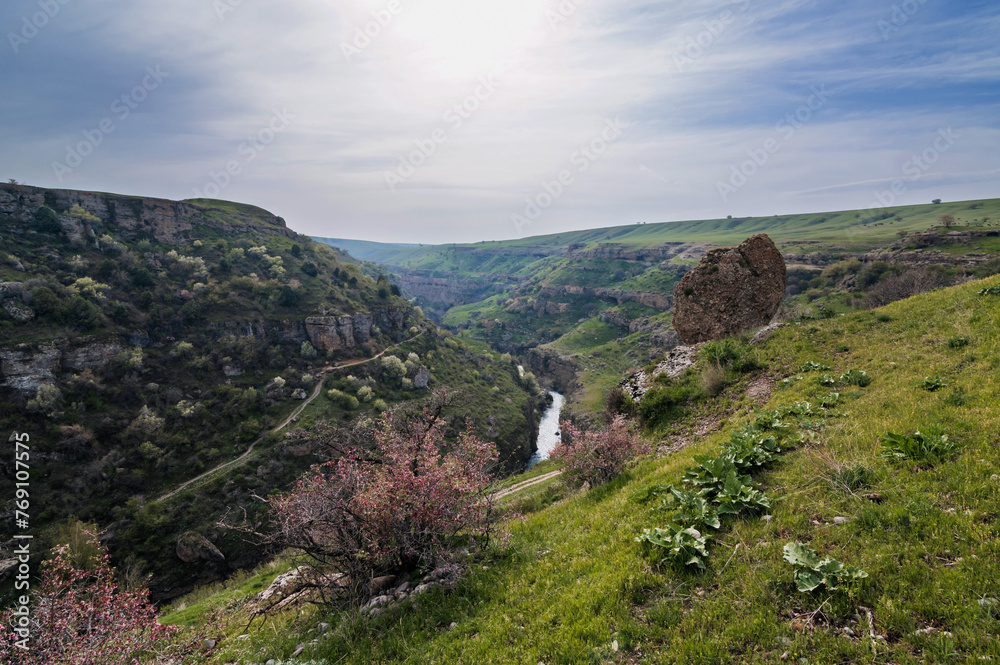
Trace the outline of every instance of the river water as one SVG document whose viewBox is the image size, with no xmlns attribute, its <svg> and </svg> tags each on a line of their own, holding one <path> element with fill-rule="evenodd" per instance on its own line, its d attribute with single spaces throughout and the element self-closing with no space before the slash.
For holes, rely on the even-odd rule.
<svg viewBox="0 0 1000 665">
<path fill-rule="evenodd" d="M 553 399 L 552 403 L 545 411 L 540 422 L 536 445 L 537 451 L 528 462 L 527 470 L 539 462 L 549 458 L 551 452 L 560 440 L 559 431 L 559 419 L 564 400 L 563 394 L 553 391 L 549 392 Z"/>
</svg>

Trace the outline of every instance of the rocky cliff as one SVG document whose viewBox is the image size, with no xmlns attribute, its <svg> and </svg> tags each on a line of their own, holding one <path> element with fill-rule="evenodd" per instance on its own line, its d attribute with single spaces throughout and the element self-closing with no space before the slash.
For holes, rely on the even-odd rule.
<svg viewBox="0 0 1000 665">
<path fill-rule="evenodd" d="M 224 216 L 217 214 L 219 209 L 209 202 L 199 203 L 69 190 L 46 189 L 22 185 L 0 184 L 0 215 L 24 223 L 29 222 L 43 205 L 57 212 L 64 230 L 71 239 L 78 239 L 84 236 L 94 238 L 109 230 L 139 236 L 145 233 L 161 242 L 178 245 L 188 244 L 187 233 L 197 224 L 210 223 L 221 232 L 234 234 L 245 233 L 262 225 L 272 232 L 277 232 L 291 238 L 296 235 L 286 227 L 283 219 L 253 206 L 227 206 Z M 72 213 L 75 205 L 86 214 Z"/>
</svg>

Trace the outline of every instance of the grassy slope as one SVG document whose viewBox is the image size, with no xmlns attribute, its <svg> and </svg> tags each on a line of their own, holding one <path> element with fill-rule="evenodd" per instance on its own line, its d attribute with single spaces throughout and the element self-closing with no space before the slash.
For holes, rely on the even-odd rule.
<svg viewBox="0 0 1000 665">
<path fill-rule="evenodd" d="M 899 223 L 887 218 L 882 225 L 864 224 L 855 216 L 858 210 L 732 219 L 689 221 L 614 227 L 561 233 L 499 242 L 493 241 L 457 246 L 484 249 L 531 247 L 556 249 L 576 242 L 590 247 L 602 243 L 616 243 L 637 247 L 655 246 L 663 242 L 708 242 L 718 244 L 737 244 L 749 236 L 758 233 L 768 233 L 783 250 L 788 243 L 815 242 L 828 246 L 835 245 L 843 249 L 859 251 L 883 245 L 895 239 L 898 231 L 921 231 L 936 223 L 940 214 L 954 214 L 960 225 L 972 219 L 987 217 L 995 222 L 1000 216 L 1000 199 L 894 207 L 885 209 L 903 218 Z M 367 259 L 385 264 L 414 268 L 436 266 L 442 252 L 453 244 L 409 249 L 387 247 L 368 255 Z"/>
<path fill-rule="evenodd" d="M 777 467 L 757 477 L 773 500 L 772 520 L 730 520 L 711 542 L 709 572 L 697 575 L 652 567 L 632 539 L 644 528 L 661 524 L 667 517 L 629 498 L 650 483 L 676 482 L 695 454 L 715 453 L 730 427 L 671 457 L 646 461 L 610 485 L 567 499 L 516 524 L 510 549 L 500 560 L 474 566 L 472 575 L 452 594 L 435 591 L 421 599 L 419 610 L 396 610 L 373 620 L 308 612 L 299 618 L 289 616 L 220 655 L 226 659 L 286 656 L 318 621 L 332 622 L 331 634 L 302 655 L 332 662 L 497 663 L 663 662 L 674 663 L 781 662 L 781 655 L 810 662 L 871 662 L 866 622 L 850 623 L 860 604 L 873 610 L 876 632 L 888 639 L 878 644 L 878 662 L 959 662 L 981 656 L 1000 657 L 994 588 L 1000 549 L 998 513 L 1000 460 L 995 444 L 1000 425 L 1000 339 L 1000 297 L 975 295 L 983 281 L 903 300 L 877 312 L 865 312 L 780 330 L 760 351 L 773 378 L 794 377 L 805 360 L 825 361 L 838 374 L 850 368 L 866 369 L 874 381 L 867 389 L 839 388 L 845 399 L 815 440 L 785 455 Z M 858 596 L 798 593 L 791 583 L 791 567 L 782 560 L 782 545 L 796 540 L 870 573 Z M 878 437 L 887 430 L 908 433 L 931 424 L 942 424 L 964 448 L 956 458 L 924 471 L 880 459 Z M 840 466 L 865 465 L 877 477 L 869 488 L 852 493 L 835 489 L 830 480 Z M 808 374 L 771 399 L 770 407 L 829 393 Z M 932 394 L 916 387 L 924 376 L 940 374 L 949 387 Z M 949 348 L 947 340 L 961 335 L 972 341 L 966 348 Z M 886 500 L 878 505 L 859 496 L 863 492 L 879 492 Z M 845 526 L 833 526 L 835 515 L 852 518 Z M 822 608 L 810 627 L 804 615 Z M 913 633 L 929 626 L 939 631 L 928 636 Z M 841 631 L 849 622 L 857 636 L 849 637 Z M 847 340 L 850 352 L 834 353 Z M 729 425 L 747 419 L 742 412 Z"/>
</svg>

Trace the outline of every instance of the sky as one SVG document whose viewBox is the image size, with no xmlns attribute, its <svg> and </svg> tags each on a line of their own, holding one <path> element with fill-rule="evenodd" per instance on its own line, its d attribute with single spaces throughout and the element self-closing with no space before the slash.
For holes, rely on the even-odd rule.
<svg viewBox="0 0 1000 665">
<path fill-rule="evenodd" d="M 627 224 L 854 209 L 1000 196 L 1000 4 L 993 0 L 774 0 L 673 0 L 669 2 L 602 0 L 193 0 L 5 0 L 0 15 L 0 176 L 32 185 L 181 199 L 205 197 L 255 204 L 281 216 L 297 232 L 318 236 L 412 243 L 477 242 Z"/>
</svg>

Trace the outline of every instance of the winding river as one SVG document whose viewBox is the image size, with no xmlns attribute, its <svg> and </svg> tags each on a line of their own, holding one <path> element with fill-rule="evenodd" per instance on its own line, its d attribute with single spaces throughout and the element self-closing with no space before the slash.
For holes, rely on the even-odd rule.
<svg viewBox="0 0 1000 665">
<path fill-rule="evenodd" d="M 559 431 L 559 419 L 564 400 L 563 394 L 553 391 L 549 392 L 553 399 L 552 403 L 545 411 L 540 421 L 535 453 L 528 462 L 527 470 L 539 462 L 549 458 L 550 453 L 560 440 Z"/>
</svg>

